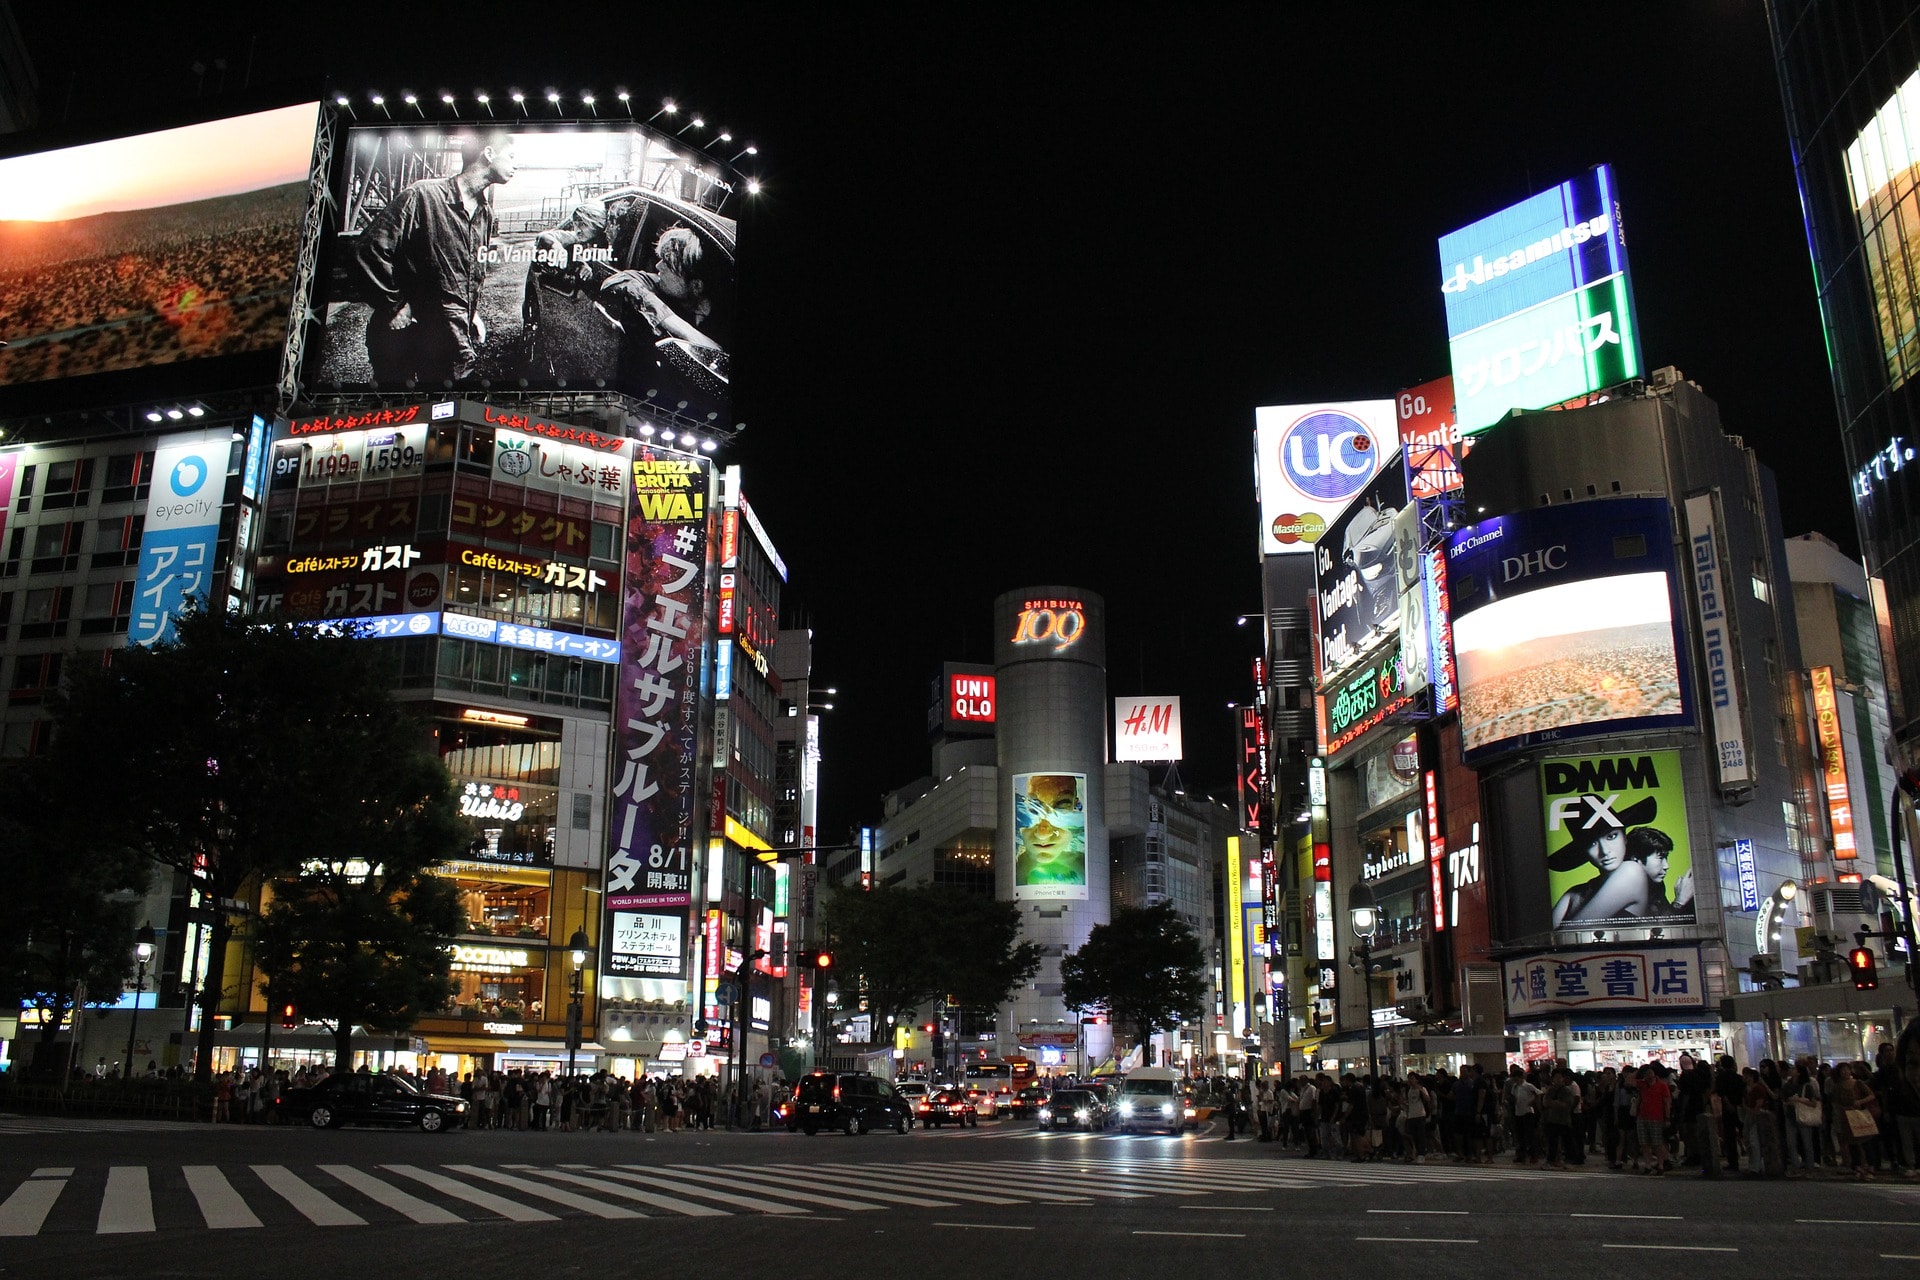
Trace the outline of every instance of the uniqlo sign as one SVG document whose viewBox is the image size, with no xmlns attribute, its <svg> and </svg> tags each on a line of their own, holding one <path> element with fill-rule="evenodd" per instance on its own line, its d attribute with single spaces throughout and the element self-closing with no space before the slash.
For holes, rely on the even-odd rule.
<svg viewBox="0 0 1920 1280">
<path fill-rule="evenodd" d="M 995 695 L 996 677 L 992 675 L 951 674 L 949 678 L 948 699 L 950 718 L 957 721 L 991 723 L 995 721 Z"/>
</svg>

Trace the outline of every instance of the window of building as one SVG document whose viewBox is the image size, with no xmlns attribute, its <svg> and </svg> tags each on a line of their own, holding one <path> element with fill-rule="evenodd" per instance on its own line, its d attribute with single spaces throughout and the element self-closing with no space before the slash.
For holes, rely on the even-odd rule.
<svg viewBox="0 0 1920 1280">
<path fill-rule="evenodd" d="M 454 943 L 451 975 L 456 987 L 445 1011 L 453 1016 L 485 1022 L 523 1023 L 545 1018 L 546 949 L 509 943 L 466 940 Z"/>
</svg>

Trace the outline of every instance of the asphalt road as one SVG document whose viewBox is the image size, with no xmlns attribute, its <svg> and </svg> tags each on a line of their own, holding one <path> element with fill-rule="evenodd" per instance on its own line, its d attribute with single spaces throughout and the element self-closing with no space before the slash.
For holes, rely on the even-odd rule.
<svg viewBox="0 0 1920 1280">
<path fill-rule="evenodd" d="M 1041 1270 L 1056 1276 L 1128 1277 L 1199 1265 L 1249 1275 L 1343 1277 L 1363 1270 L 1484 1277 L 1920 1275 L 1920 1183 L 1702 1181 L 1695 1176 L 1631 1177 L 1592 1163 L 1583 1170 L 1305 1161 L 1272 1145 L 1218 1138 L 1045 1134 L 1014 1120 L 964 1130 L 808 1138 L 784 1133 L 572 1134 L 383 1132 L 156 1125 L 0 1116 L 0 1277 L 344 1276 L 401 1262 L 410 1273 L 467 1278 L 628 1274 L 689 1265 L 782 1277 L 963 1276 Z"/>
</svg>

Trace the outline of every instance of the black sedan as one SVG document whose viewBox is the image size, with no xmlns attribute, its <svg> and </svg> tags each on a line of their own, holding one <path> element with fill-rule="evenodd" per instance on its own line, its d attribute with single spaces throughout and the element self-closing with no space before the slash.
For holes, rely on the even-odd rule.
<svg viewBox="0 0 1920 1280">
<path fill-rule="evenodd" d="M 923 1128 L 938 1128 L 950 1124 L 960 1127 L 977 1127 L 979 1118 L 975 1103 L 961 1090 L 948 1088 L 935 1091 L 918 1103 L 917 1110 L 918 1117 Z"/>
<path fill-rule="evenodd" d="M 310 1087 L 285 1089 L 274 1101 L 273 1111 L 281 1121 L 306 1123 L 323 1130 L 347 1123 L 416 1126 L 429 1133 L 462 1126 L 466 1122 L 469 1103 L 457 1096 L 425 1093 L 407 1078 L 388 1074 L 335 1074 Z"/>
<path fill-rule="evenodd" d="M 1046 1103 L 1037 1109 L 1039 1128 L 1045 1130 L 1068 1129 L 1082 1129 L 1097 1131 L 1105 1128 L 1109 1120 L 1109 1109 L 1094 1092 L 1082 1090 L 1060 1090 L 1053 1093 Z"/>
<path fill-rule="evenodd" d="M 1049 1092 L 1046 1088 L 1038 1086 L 1027 1086 L 1014 1093 L 1005 1106 L 1010 1115 L 1021 1118 L 1028 1118 L 1033 1116 L 1048 1103 Z"/>
</svg>

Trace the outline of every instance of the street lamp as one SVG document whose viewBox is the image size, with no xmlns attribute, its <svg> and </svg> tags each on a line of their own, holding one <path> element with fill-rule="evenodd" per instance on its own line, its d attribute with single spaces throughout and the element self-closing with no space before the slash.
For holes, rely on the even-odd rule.
<svg viewBox="0 0 1920 1280">
<path fill-rule="evenodd" d="M 584 972 L 590 957 L 591 945 L 583 928 L 575 930 L 569 941 L 569 956 L 572 967 L 567 1039 L 568 1043 L 568 1058 L 567 1076 L 570 1081 L 575 1075 L 577 1051 L 582 1039 L 583 1009 L 583 982 Z"/>
<path fill-rule="evenodd" d="M 1373 1011 L 1371 942 L 1378 923 L 1378 913 L 1373 895 L 1364 882 L 1356 882 L 1349 892 L 1349 908 L 1352 930 L 1357 943 L 1366 1002 L 1370 1076 L 1378 1081 L 1377 1040 Z"/>
<path fill-rule="evenodd" d="M 137 963 L 135 998 L 130 1024 L 124 1078 L 130 1080 L 133 1072 L 133 1061 L 135 1050 L 140 993 L 144 988 L 146 971 L 155 951 L 155 932 L 149 923 L 144 923 L 137 932 L 134 953 Z"/>
</svg>

